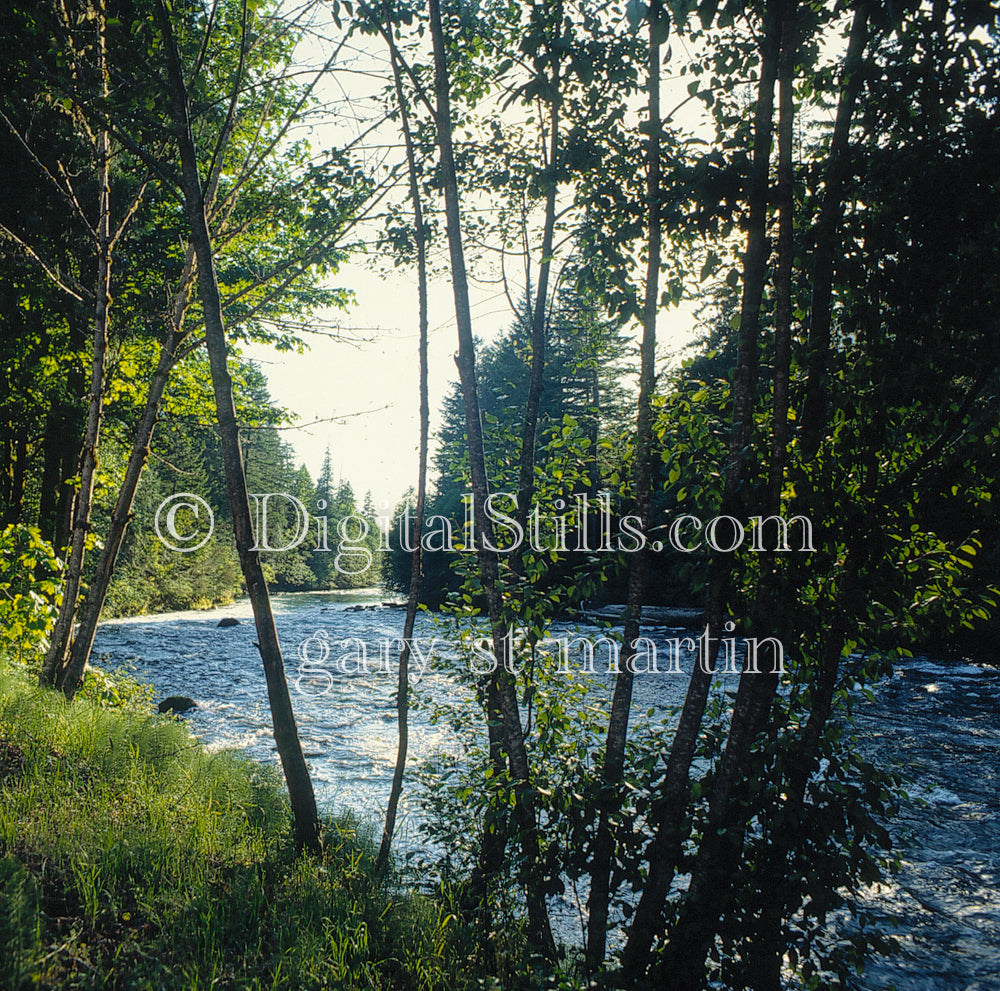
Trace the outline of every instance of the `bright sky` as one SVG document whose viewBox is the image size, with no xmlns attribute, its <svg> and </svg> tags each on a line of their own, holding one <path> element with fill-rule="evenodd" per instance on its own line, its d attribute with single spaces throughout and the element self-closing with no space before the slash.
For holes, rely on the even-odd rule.
<svg viewBox="0 0 1000 991">
<path fill-rule="evenodd" d="M 418 340 L 416 278 L 404 271 L 378 274 L 359 264 L 345 267 L 336 283 L 354 288 L 358 304 L 344 320 L 369 340 L 353 344 L 320 336 L 309 336 L 310 350 L 303 355 L 276 353 L 262 346 L 246 350 L 267 376 L 273 400 L 298 415 L 300 427 L 284 434 L 314 478 L 318 475 L 326 448 L 330 448 L 335 474 L 350 481 L 359 500 L 367 490 L 382 507 L 392 509 L 409 486 L 416 486 L 419 434 L 417 360 Z M 453 357 L 457 347 L 451 284 L 440 282 L 432 286 L 430 296 L 429 383 L 432 432 L 440 423 L 439 408 L 450 384 L 458 379 Z M 484 290 L 474 294 L 474 331 L 484 339 L 489 340 L 512 323 L 507 300 Z M 661 317 L 658 335 L 667 353 L 678 351 L 689 339 L 691 323 L 690 307 Z"/>
<path fill-rule="evenodd" d="M 336 475 L 350 481 L 359 500 L 369 490 L 377 503 L 393 507 L 407 488 L 416 486 L 419 435 L 417 350 L 418 344 L 416 277 L 405 271 L 377 273 L 359 263 L 345 266 L 335 284 L 355 289 L 357 306 L 343 317 L 357 343 L 307 334 L 310 349 L 304 355 L 278 354 L 262 346 L 245 350 L 256 361 L 267 376 L 273 400 L 297 414 L 300 428 L 286 431 L 286 438 L 315 479 L 329 446 Z M 432 431 L 439 422 L 438 409 L 451 381 L 458 378 L 452 355 L 457 348 L 451 287 L 446 283 L 433 286 L 430 300 L 429 379 Z M 475 308 L 476 332 L 488 340 L 510 322 L 506 302 L 481 294 Z"/>
</svg>

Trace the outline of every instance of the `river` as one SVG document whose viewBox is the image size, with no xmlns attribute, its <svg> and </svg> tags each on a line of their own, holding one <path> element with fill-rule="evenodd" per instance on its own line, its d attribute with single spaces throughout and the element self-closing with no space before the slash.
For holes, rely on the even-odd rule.
<svg viewBox="0 0 1000 991">
<path fill-rule="evenodd" d="M 991 666 L 917 658 L 901 662 L 876 688 L 875 700 L 857 705 L 861 745 L 874 762 L 902 770 L 910 780 L 910 795 L 892 829 L 903 869 L 891 882 L 866 896 L 867 903 L 887 925 L 897 919 L 901 953 L 872 961 L 855 986 L 867 991 L 1000 991 L 1000 896 L 996 882 L 1000 866 L 1000 674 Z M 394 639 L 402 634 L 403 609 L 380 606 L 378 596 L 363 592 L 275 594 L 273 604 L 302 742 L 320 804 L 327 811 L 350 809 L 377 828 L 384 813 L 396 751 Z M 99 665 L 109 670 L 129 663 L 137 675 L 153 685 L 158 699 L 171 695 L 190 695 L 199 705 L 184 716 L 193 732 L 214 748 L 234 747 L 263 762 L 276 763 L 263 675 L 249 603 L 242 600 L 228 607 L 103 622 L 93 651 Z M 693 654 L 680 654 L 684 676 L 650 675 L 635 679 L 634 713 L 659 712 L 681 703 Z M 425 705 L 412 713 L 409 758 L 414 761 L 459 742 L 446 722 L 433 725 Z M 420 657 L 414 657 L 415 692 L 422 701 L 462 701 L 464 689 L 444 670 L 420 672 Z M 427 655 L 433 639 L 435 651 L 450 657 L 445 630 L 434 617 L 420 615 L 415 632 L 416 643 Z M 410 790 L 404 791 L 398 834 L 402 846 L 420 846 L 419 815 Z M 578 928 L 578 906 L 561 899 L 561 927 Z M 662 670 L 668 655 L 663 638 L 683 635 L 662 629 L 654 637 Z M 717 677 L 713 692 L 735 688 L 735 677 Z M 577 627 L 559 626 L 553 635 L 571 637 Z M 595 627 L 581 630 L 592 639 L 601 635 Z M 224 617 L 238 624 L 220 628 Z"/>
</svg>

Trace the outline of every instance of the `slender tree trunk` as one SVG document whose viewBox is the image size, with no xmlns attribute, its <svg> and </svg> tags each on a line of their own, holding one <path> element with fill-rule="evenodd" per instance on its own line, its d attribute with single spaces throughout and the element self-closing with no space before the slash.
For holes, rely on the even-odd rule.
<svg viewBox="0 0 1000 991">
<path fill-rule="evenodd" d="M 81 683 L 84 670 L 90 656 L 97 627 L 117 560 L 131 516 L 136 491 L 149 456 L 149 448 L 167 381 L 178 357 L 177 352 L 185 335 L 171 327 L 161 348 L 157 367 L 150 382 L 143 414 L 138 425 L 125 475 L 121 485 L 96 571 L 91 581 L 66 666 L 58 672 L 57 684 L 71 700 Z"/>
<path fill-rule="evenodd" d="M 826 390 L 826 373 L 831 331 L 833 270 L 837 242 L 836 233 L 843 207 L 842 199 L 849 158 L 850 125 L 863 78 L 860 62 L 868 37 L 869 4 L 863 2 L 855 11 L 850 32 L 842 86 L 827 164 L 824 200 L 816 226 L 812 294 L 808 341 L 808 370 L 805 397 L 801 417 L 800 448 L 803 461 L 810 461 L 815 455 L 821 441 L 821 429 L 826 420 L 823 405 Z"/>
<path fill-rule="evenodd" d="M 388 863 L 405 770 L 408 745 L 408 705 L 410 648 L 420 596 L 422 577 L 422 543 L 418 536 L 422 533 L 425 508 L 429 418 L 428 375 L 428 297 L 425 229 L 417 166 L 397 55 L 394 45 L 391 50 L 394 84 L 401 115 L 401 124 L 406 150 L 410 192 L 413 205 L 418 278 L 419 340 L 419 407 L 420 429 L 417 498 L 415 513 L 415 526 L 418 537 L 414 548 L 402 647 L 399 658 L 397 689 L 398 744 L 396 761 L 376 869 L 381 875 Z"/>
<path fill-rule="evenodd" d="M 0 474 L 0 500 L 3 504 L 5 509 L 2 521 L 4 525 L 13 522 L 6 510 L 10 503 L 12 484 L 11 473 L 8 467 L 12 465 L 13 453 L 13 438 L 15 427 L 13 421 L 7 421 L 4 425 L 6 436 L 3 441 L 3 462 L 6 467 Z"/>
<path fill-rule="evenodd" d="M 527 532 L 527 521 L 535 490 L 535 452 L 540 404 L 543 388 L 548 330 L 549 288 L 551 273 L 558 186 L 556 175 L 560 153 L 559 66 L 559 57 L 550 51 L 552 70 L 547 167 L 548 171 L 539 272 L 534 302 L 530 309 L 530 353 L 529 386 L 522 424 L 517 499 L 513 515 L 523 534 Z M 507 828 L 503 811 L 495 806 L 490 808 L 486 819 L 481 864 L 485 878 L 493 877 L 500 869 L 506 844 Z M 525 549 L 523 541 L 510 555 L 509 564 L 514 575 L 523 580 L 523 554 Z M 490 754 L 498 771 L 502 769 L 503 736 L 494 731 Z M 494 681 L 487 693 L 493 725 L 502 726 L 496 715 L 499 711 L 499 692 Z M 526 607 L 531 591 L 531 585 L 521 582 L 522 602 Z M 547 13 L 557 24 L 561 23 L 561 3 Z M 524 240 L 529 274 L 531 261 L 529 239 L 525 230 Z"/>
<path fill-rule="evenodd" d="M 57 672 L 57 684 L 71 698 L 79 686 L 92 650 L 96 630 L 129 522 L 137 489 L 149 456 L 149 449 L 164 392 L 171 373 L 181 355 L 181 349 L 189 334 L 182 330 L 196 275 L 195 252 L 189 246 L 168 317 L 166 336 L 161 346 L 157 367 L 150 381 L 143 413 L 136 431 L 130 457 L 112 516 L 102 552 L 81 613 L 80 622 L 64 667 Z M 222 172 L 224 154 L 232 134 L 235 122 L 231 113 L 219 137 L 213 158 L 215 165 L 205 188 L 206 213 L 212 213 L 209 204 L 215 204 Z M 116 237 L 122 232 L 131 210 L 116 233 Z M 139 203 L 138 195 L 133 202 L 133 210 Z"/>
<path fill-rule="evenodd" d="M 75 421 L 63 449 L 63 459 L 61 473 L 62 481 L 59 488 L 56 516 L 56 524 L 53 546 L 64 559 L 71 540 L 75 502 L 75 491 L 69 480 L 73 477 L 80 459 L 80 447 L 74 442 L 79 440 L 78 425 Z M 85 380 L 82 367 L 77 367 L 71 371 L 69 378 L 71 382 L 78 377 Z"/>
<path fill-rule="evenodd" d="M 255 619 L 266 680 L 275 741 L 288 788 L 298 846 L 316 850 L 320 844 L 319 822 L 312 782 L 302 751 L 290 698 L 280 646 L 258 553 L 252 549 L 254 542 L 244 467 L 228 366 L 228 350 L 210 232 L 206 216 L 203 189 L 198 170 L 196 150 L 190 122 L 189 100 L 170 18 L 162 0 L 157 0 L 157 11 L 167 52 L 170 106 L 180 153 L 184 203 L 198 265 L 198 280 L 215 401 L 220 430 L 228 496 L 239 557 Z M 240 83 L 234 82 L 234 101 Z"/>
<path fill-rule="evenodd" d="M 98 212 L 96 229 L 97 269 L 90 384 L 87 421 L 81 461 L 80 484 L 75 498 L 71 539 L 63 586 L 62 601 L 40 677 L 40 684 L 52 685 L 66 662 L 81 585 L 87 538 L 90 531 L 90 514 L 95 479 L 100 430 L 103 412 L 103 398 L 108 332 L 111 269 L 110 188 L 109 140 L 107 131 L 102 128 L 97 137 Z M 97 34 L 98 66 L 103 97 L 108 95 L 105 23 L 104 16 L 99 15 Z"/>
<path fill-rule="evenodd" d="M 16 450 L 12 467 L 12 482 L 10 498 L 8 509 L 11 514 L 12 520 L 21 517 L 25 488 L 26 467 L 28 458 L 28 441 L 23 432 L 16 440 Z"/>
<path fill-rule="evenodd" d="M 634 673 L 634 663 L 648 568 L 647 552 L 641 548 L 630 559 L 622 660 L 613 692 L 603 763 L 598 822 L 593 851 L 586 954 L 588 968 L 598 970 L 605 958 L 614 846 L 611 821 L 621 805 L 621 791 Z M 660 0 L 652 0 L 649 10 L 647 183 L 647 260 L 640 354 L 640 370 L 634 472 L 636 512 L 645 527 L 651 519 L 652 493 L 652 399 L 655 383 L 656 318 L 659 307 L 659 277 L 662 245 L 661 196 L 660 98 L 662 7 Z"/>
<path fill-rule="evenodd" d="M 518 490 L 518 503 L 514 516 L 524 532 L 534 494 L 535 449 L 540 402 L 542 396 L 548 325 L 549 286 L 553 248 L 556 211 L 557 181 L 556 177 L 560 152 L 559 134 L 560 114 L 557 95 L 553 95 L 550 107 L 550 130 L 548 156 L 549 177 L 546 192 L 540 264 L 531 324 L 531 355 L 528 393 L 522 427 Z M 559 83 L 558 64 L 555 60 L 551 85 L 552 94 L 557 94 Z M 520 571 L 522 544 L 512 555 L 512 564 Z"/>
<path fill-rule="evenodd" d="M 777 991 L 780 987 L 780 971 L 784 948 L 781 939 L 781 927 L 790 905 L 781 882 L 788 868 L 788 856 L 794 847 L 809 777 L 816 765 L 819 742 L 831 712 L 843 644 L 847 636 L 847 619 L 859 605 L 854 601 L 859 568 L 858 544 L 849 548 L 831 624 L 823 640 L 813 701 L 797 750 L 799 756 L 790 773 L 781 808 L 782 830 L 774 832 L 762 875 L 771 888 L 763 899 L 758 934 L 745 965 L 747 976 L 757 991 Z M 813 310 L 810 321 L 809 372 L 801 432 L 804 457 L 811 458 L 817 449 L 826 418 L 824 414 L 825 371 L 830 345 L 832 260 L 836 250 L 836 227 L 841 214 L 848 133 L 862 79 L 859 64 L 867 39 L 867 10 L 859 7 L 852 23 L 835 126 L 827 166 L 826 194 L 817 226 L 813 286 Z"/>
<path fill-rule="evenodd" d="M 777 3 L 771 2 L 766 9 L 754 127 L 754 145 L 737 362 L 733 391 L 733 423 L 720 514 L 740 517 L 752 433 L 760 330 L 759 310 L 763 294 L 768 248 L 766 235 L 770 149 L 773 123 L 773 96 L 776 77 L 781 24 Z M 649 870 L 622 955 L 622 974 L 626 981 L 635 982 L 646 972 L 655 938 L 662 932 L 662 909 L 680 858 L 684 835 L 684 823 L 689 797 L 689 775 L 712 678 L 713 657 L 705 666 L 694 666 L 669 756 L 662 789 L 655 811 L 655 835 L 647 850 Z M 705 618 L 708 643 L 717 645 L 722 634 L 733 561 L 732 554 L 715 554 L 710 563 Z"/>
<path fill-rule="evenodd" d="M 75 490 L 68 480 L 77 473 L 82 449 L 82 440 L 79 411 L 75 405 L 68 401 L 61 405 L 62 415 L 62 433 L 54 442 L 58 448 L 59 465 L 57 469 L 58 481 L 56 489 L 54 514 L 51 520 L 52 534 L 49 538 L 58 556 L 65 560 L 71 538 Z M 81 396 L 86 390 L 86 374 L 82 364 L 73 362 L 67 375 L 66 396 Z"/>
<path fill-rule="evenodd" d="M 801 836 L 801 815 L 809 777 L 818 765 L 817 749 L 831 710 L 849 617 L 860 604 L 856 602 L 858 567 L 857 554 L 852 546 L 843 565 L 840 588 L 832 612 L 831 627 L 824 633 L 812 706 L 804 729 L 796 747 L 796 758 L 784 789 L 785 799 L 776 801 L 772 821 L 780 816 L 781 828 L 773 829 L 765 860 L 759 871 L 761 882 L 761 912 L 754 939 L 743 962 L 745 979 L 755 991 L 778 991 L 782 988 L 781 969 L 785 948 L 782 938 L 782 925 L 791 907 L 785 885 L 790 855 Z"/>
<path fill-rule="evenodd" d="M 452 139 L 450 96 L 446 51 L 438 0 L 430 0 L 429 13 L 435 65 L 436 119 L 446 211 L 446 222 L 459 343 L 457 360 L 464 404 L 478 544 L 477 551 L 481 581 L 487 600 L 495 656 L 498 660 L 507 656 L 505 635 L 508 627 L 498 582 L 499 573 L 493 524 L 484 507 L 489 493 L 475 369 L 475 355 Z M 494 696 L 502 725 L 503 741 L 514 786 L 514 810 L 527 867 L 526 897 L 528 914 L 528 939 L 533 948 L 549 956 L 555 953 L 542 883 L 535 806 L 513 675 L 500 663 L 492 675 L 488 694 Z"/>
<path fill-rule="evenodd" d="M 739 818 L 739 798 L 745 778 L 750 749 L 758 733 L 764 728 L 780 675 L 775 668 L 766 673 L 746 666 L 741 677 L 725 749 L 713 779 L 708 819 L 680 919 L 672 934 L 662 972 L 684 971 L 676 986 L 683 991 L 695 991 L 702 986 L 706 957 L 720 917 L 728 901 L 732 878 L 742 849 L 746 826 Z M 779 210 L 778 260 L 775 281 L 775 316 L 772 429 L 768 486 L 761 515 L 765 517 L 778 514 L 787 452 L 788 424 L 788 391 L 790 367 L 791 278 L 793 251 L 792 137 L 793 133 L 793 75 L 797 45 L 794 3 L 784 0 L 781 6 L 781 48 L 778 71 L 780 85 L 778 191 Z M 760 633 L 769 615 L 774 616 L 774 602 L 779 593 L 775 555 L 769 552 L 762 561 L 751 624 L 754 634 Z M 784 631 L 771 627 L 785 643 Z"/>
</svg>

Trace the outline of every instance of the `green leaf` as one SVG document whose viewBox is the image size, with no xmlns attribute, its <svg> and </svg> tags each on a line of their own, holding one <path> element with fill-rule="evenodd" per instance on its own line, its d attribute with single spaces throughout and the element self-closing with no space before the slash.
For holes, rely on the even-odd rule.
<svg viewBox="0 0 1000 991">
<path fill-rule="evenodd" d="M 660 16 L 656 21 L 651 23 L 651 39 L 654 44 L 661 45 L 669 38 L 670 20 L 669 15 L 666 11 L 662 11 Z"/>
<path fill-rule="evenodd" d="M 641 0 L 628 0 L 625 12 L 631 32 L 635 33 L 646 16 L 648 12 L 648 6 Z"/>
</svg>

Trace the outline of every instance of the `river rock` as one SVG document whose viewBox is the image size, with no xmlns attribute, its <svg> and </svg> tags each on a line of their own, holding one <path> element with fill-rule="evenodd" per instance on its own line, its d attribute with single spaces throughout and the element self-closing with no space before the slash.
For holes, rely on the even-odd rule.
<svg viewBox="0 0 1000 991">
<path fill-rule="evenodd" d="M 240 621 L 231 617 L 225 617 L 217 623 L 217 628 L 226 628 L 240 625 Z"/>
<path fill-rule="evenodd" d="M 699 627 L 703 622 L 704 611 L 699 608 L 661 607 L 642 605 L 641 621 L 644 625 L 691 629 Z M 610 621 L 614 623 L 623 622 L 626 608 L 625 604 L 610 604 L 582 610 L 579 614 L 583 619 L 591 622 Z"/>
<path fill-rule="evenodd" d="M 170 696 L 163 700 L 159 705 L 158 712 L 162 714 L 184 712 L 197 707 L 197 703 L 192 698 L 181 696 Z"/>
</svg>

